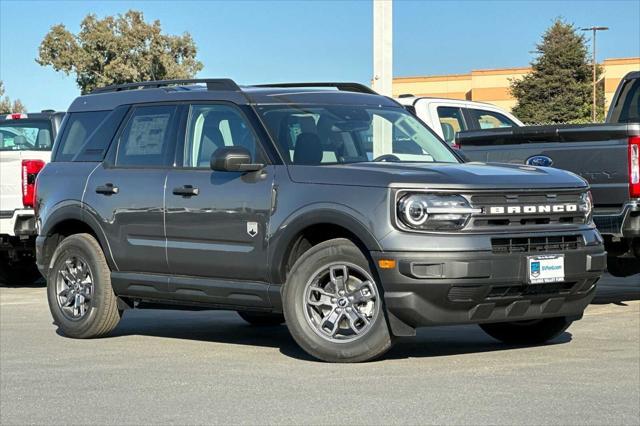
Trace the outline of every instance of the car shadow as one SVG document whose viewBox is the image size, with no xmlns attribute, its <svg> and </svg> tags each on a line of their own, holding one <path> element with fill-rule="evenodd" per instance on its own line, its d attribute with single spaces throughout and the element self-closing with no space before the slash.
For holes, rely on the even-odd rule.
<svg viewBox="0 0 640 426">
<path fill-rule="evenodd" d="M 226 311 L 200 311 L 196 312 L 145 309 L 126 311 L 118 327 L 105 339 L 111 339 L 134 335 L 139 335 L 163 338 L 194 340 L 204 342 L 277 348 L 285 356 L 303 361 L 318 362 L 299 347 L 292 338 L 285 325 L 260 327 L 247 324 L 234 312 Z M 415 337 L 399 339 L 396 344 L 381 360 L 413 358 L 427 358 L 466 354 L 511 350 L 527 347 L 502 344 L 488 336 L 476 325 L 437 327 L 419 329 Z M 566 332 L 546 345 L 562 344 L 571 341 L 571 334 Z"/>
</svg>

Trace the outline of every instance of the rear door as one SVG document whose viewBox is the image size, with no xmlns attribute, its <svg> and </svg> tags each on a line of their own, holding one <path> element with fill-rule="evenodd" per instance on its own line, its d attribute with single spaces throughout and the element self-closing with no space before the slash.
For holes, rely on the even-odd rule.
<svg viewBox="0 0 640 426">
<path fill-rule="evenodd" d="M 210 170 L 210 157 L 217 149 L 227 146 L 242 146 L 249 150 L 255 163 L 267 163 L 266 157 L 257 138 L 244 114 L 235 105 L 208 103 L 191 105 L 188 119 L 184 146 L 178 148 L 177 167 L 169 172 L 166 185 L 166 230 L 169 270 L 172 275 L 267 282 L 267 231 L 271 208 L 272 187 L 274 179 L 274 168 L 268 164 L 262 171 L 247 173 L 215 171 Z M 181 284 L 175 280 L 177 288 Z"/>
<path fill-rule="evenodd" d="M 168 274 L 164 226 L 164 188 L 169 169 L 173 164 L 181 107 L 171 104 L 157 105 L 133 106 L 112 145 L 106 161 L 98 165 L 88 180 L 84 200 L 89 212 L 97 217 L 107 237 L 118 270 L 122 272 L 135 272 L 157 274 Z"/>
</svg>

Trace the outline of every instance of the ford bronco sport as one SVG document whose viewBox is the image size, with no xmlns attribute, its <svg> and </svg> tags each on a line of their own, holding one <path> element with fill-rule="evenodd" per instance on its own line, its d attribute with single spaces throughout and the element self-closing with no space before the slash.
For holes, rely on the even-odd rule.
<svg viewBox="0 0 640 426">
<path fill-rule="evenodd" d="M 389 349 L 396 336 L 412 336 L 418 326 L 474 323 L 498 340 L 519 344 L 541 343 L 556 337 L 583 314 L 606 263 L 602 240 L 592 223 L 590 190 L 583 179 L 561 170 L 520 165 L 464 164 L 454 151 L 401 105 L 356 83 L 302 83 L 240 87 L 228 78 L 136 83 L 100 89 L 76 99 L 68 110 L 50 162 L 40 174 L 37 187 L 37 263 L 48 282 L 48 300 L 55 323 L 65 335 L 76 338 L 101 337 L 115 328 L 126 308 L 235 309 L 249 324 L 286 324 L 297 343 L 312 356 L 332 362 L 356 362 L 376 358 Z"/>
</svg>

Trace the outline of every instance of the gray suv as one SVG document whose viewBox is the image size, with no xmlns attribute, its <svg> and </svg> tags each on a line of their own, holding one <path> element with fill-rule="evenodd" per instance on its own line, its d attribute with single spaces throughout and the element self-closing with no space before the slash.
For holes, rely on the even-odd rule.
<svg viewBox="0 0 640 426">
<path fill-rule="evenodd" d="M 101 337 L 114 329 L 127 308 L 235 309 L 244 320 L 259 326 L 285 323 L 298 344 L 312 356 L 334 363 L 371 360 L 387 351 L 396 337 L 414 335 L 418 326 L 474 323 L 498 340 L 512 344 L 537 344 L 556 337 L 583 314 L 606 263 L 602 240 L 592 222 L 589 188 L 583 179 L 562 170 L 520 165 L 464 163 L 452 149 L 398 103 L 355 83 L 302 83 L 240 87 L 228 78 L 137 83 L 104 88 L 76 99 L 69 108 L 48 164 L 37 179 L 37 263 L 48 282 L 48 300 L 55 323 L 65 335 L 77 338 Z"/>
</svg>

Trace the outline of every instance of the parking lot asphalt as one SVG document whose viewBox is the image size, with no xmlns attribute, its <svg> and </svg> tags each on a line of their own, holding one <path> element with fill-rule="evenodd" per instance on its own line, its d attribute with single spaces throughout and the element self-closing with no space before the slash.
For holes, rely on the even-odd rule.
<svg viewBox="0 0 640 426">
<path fill-rule="evenodd" d="M 298 348 L 284 327 L 255 328 L 246 324 L 233 312 L 128 311 L 112 336 L 97 340 L 72 340 L 57 334 L 48 311 L 44 287 L 0 287 L 0 424 L 238 424 L 565 424 L 640 424 L 640 275 L 623 279 L 604 277 L 594 304 L 587 309 L 585 316 L 551 344 L 534 347 L 509 347 L 496 342 L 474 326 L 439 327 L 419 330 L 417 337 L 399 342 L 382 360 L 358 365 L 334 365 L 313 361 Z"/>
</svg>

